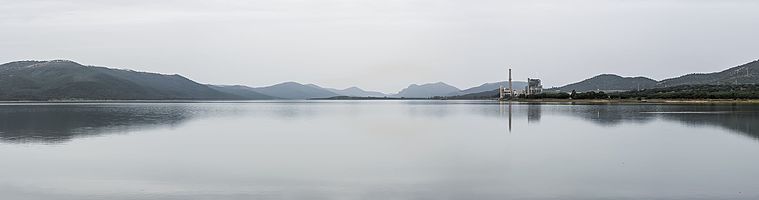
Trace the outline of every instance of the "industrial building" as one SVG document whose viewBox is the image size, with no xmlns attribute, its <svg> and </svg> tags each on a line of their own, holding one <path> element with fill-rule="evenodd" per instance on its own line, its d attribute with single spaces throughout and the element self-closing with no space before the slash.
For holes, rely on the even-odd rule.
<svg viewBox="0 0 759 200">
<path fill-rule="evenodd" d="M 543 92 L 543 88 L 540 79 L 532 79 L 528 78 L 528 84 L 525 89 L 525 93 L 526 95 L 530 95 L 539 94 Z"/>
<path fill-rule="evenodd" d="M 518 96 L 523 94 L 526 95 L 532 95 L 539 94 L 543 93 L 543 89 L 542 84 L 540 79 L 535 79 L 527 78 L 527 85 L 524 90 L 514 90 L 513 86 L 512 81 L 511 69 L 509 69 L 508 88 L 501 86 L 499 88 L 499 99 L 502 100 L 511 99 Z"/>
</svg>

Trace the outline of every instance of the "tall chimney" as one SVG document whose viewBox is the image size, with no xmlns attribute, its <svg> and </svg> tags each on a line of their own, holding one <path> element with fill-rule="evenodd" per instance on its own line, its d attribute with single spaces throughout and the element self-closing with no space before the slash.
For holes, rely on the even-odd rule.
<svg viewBox="0 0 759 200">
<path fill-rule="evenodd" d="M 512 69 L 509 69 L 509 95 L 510 99 L 513 98 L 514 94 L 512 84 L 512 78 L 511 73 Z"/>
</svg>

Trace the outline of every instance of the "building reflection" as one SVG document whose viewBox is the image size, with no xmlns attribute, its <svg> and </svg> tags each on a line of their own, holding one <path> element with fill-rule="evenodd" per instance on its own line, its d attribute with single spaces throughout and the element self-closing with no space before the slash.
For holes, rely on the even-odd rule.
<svg viewBox="0 0 759 200">
<path fill-rule="evenodd" d="M 499 111 L 500 115 L 507 115 L 508 123 L 508 131 L 511 132 L 512 130 L 512 116 L 513 111 L 512 102 L 510 101 L 500 101 L 499 107 Z"/>
<path fill-rule="evenodd" d="M 0 142 L 11 143 L 57 143 L 66 142 L 79 137 L 86 137 L 105 134 L 126 133 L 147 129 L 178 126 L 198 117 L 209 116 L 235 115 L 240 114 L 287 119 L 304 117 L 313 118 L 328 111 L 314 108 L 310 105 L 286 106 L 248 106 L 248 110 L 235 106 L 195 106 L 191 104 L 113 104 L 64 105 L 0 105 Z M 659 120 L 675 122 L 689 126 L 717 127 L 754 138 L 759 140 L 759 106 L 753 105 L 578 105 L 560 105 L 528 104 L 513 102 L 498 102 L 499 109 L 493 109 L 494 102 L 431 102 L 438 105 L 432 105 L 426 102 L 413 102 L 424 106 L 408 106 L 406 115 L 429 117 L 442 120 L 447 117 L 471 114 L 497 118 L 500 125 L 505 119 L 508 132 L 529 130 L 518 130 L 526 119 L 528 126 L 536 125 L 543 120 L 553 123 L 551 116 L 568 116 L 584 120 L 602 126 L 615 126 L 623 124 L 648 123 Z M 450 106 L 454 104 L 472 104 L 465 106 Z"/>
<path fill-rule="evenodd" d="M 513 117 L 515 112 L 519 112 L 521 117 L 524 117 L 524 108 L 526 108 L 526 117 L 528 123 L 539 123 L 542 115 L 542 105 L 538 104 L 522 104 L 509 101 L 503 101 L 500 105 L 500 112 L 504 115 L 508 115 L 508 129 L 510 133 L 512 131 L 513 123 Z"/>
<path fill-rule="evenodd" d="M 539 104 L 528 104 L 527 107 L 527 115 L 528 123 L 537 123 L 540 121 L 542 113 L 542 110 L 541 110 L 543 106 Z"/>
<path fill-rule="evenodd" d="M 615 126 L 625 124 L 643 124 L 659 120 L 674 122 L 689 126 L 703 126 L 720 128 L 754 138 L 759 140 L 759 106 L 753 105 L 621 105 L 617 104 L 587 105 L 572 105 L 528 104 L 503 102 L 500 106 L 501 117 L 507 118 L 508 131 L 512 133 L 514 126 L 513 121 L 526 118 L 528 124 L 539 123 L 544 115 L 553 116 L 558 115 L 575 117 L 602 126 Z"/>
</svg>

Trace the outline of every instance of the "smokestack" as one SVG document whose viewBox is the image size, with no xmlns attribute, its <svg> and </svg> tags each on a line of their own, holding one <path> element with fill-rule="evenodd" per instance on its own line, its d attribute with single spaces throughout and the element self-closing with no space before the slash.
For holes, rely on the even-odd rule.
<svg viewBox="0 0 759 200">
<path fill-rule="evenodd" d="M 513 96 L 513 92 L 512 81 L 512 77 L 511 73 L 512 69 L 509 69 L 509 94 L 510 100 Z"/>
</svg>

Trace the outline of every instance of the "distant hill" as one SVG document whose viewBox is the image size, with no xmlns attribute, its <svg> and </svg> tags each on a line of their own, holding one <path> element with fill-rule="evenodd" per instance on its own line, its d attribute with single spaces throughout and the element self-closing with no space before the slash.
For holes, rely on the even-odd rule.
<svg viewBox="0 0 759 200">
<path fill-rule="evenodd" d="M 690 74 L 674 78 L 666 79 L 658 82 L 652 79 L 643 77 L 623 77 L 616 75 L 608 74 L 604 74 L 572 84 L 557 88 L 556 89 L 567 92 L 573 90 L 580 92 L 600 90 L 605 91 L 615 90 L 616 91 L 624 91 L 640 89 L 660 88 L 684 85 L 729 85 L 752 84 L 759 84 L 759 60 L 737 66 L 719 72 L 709 73 L 698 73 Z"/>
<path fill-rule="evenodd" d="M 459 92 L 461 89 L 449 85 L 442 82 L 433 83 L 425 84 L 421 85 L 413 84 L 402 90 L 397 94 L 393 95 L 394 97 L 415 98 L 424 98 L 438 96 L 446 96 L 452 93 Z"/>
<path fill-rule="evenodd" d="M 500 94 L 497 88 L 494 90 L 486 91 L 471 93 L 456 95 L 445 97 L 448 99 L 496 99 L 500 97 Z"/>
<path fill-rule="evenodd" d="M 342 89 L 342 90 L 338 89 L 328 88 L 323 88 L 325 89 L 338 94 L 340 95 L 354 97 L 385 97 L 389 95 L 379 92 L 371 91 L 367 91 L 357 87 L 349 87 L 351 88 Z"/>
<path fill-rule="evenodd" d="M 285 99 L 304 99 L 321 98 L 325 98 L 337 96 L 341 96 L 341 95 L 320 87 L 312 84 L 306 85 L 295 82 L 287 82 L 265 87 L 251 88 L 255 92 L 270 96 Z"/>
<path fill-rule="evenodd" d="M 578 92 L 593 91 L 599 90 L 603 91 L 607 91 L 614 90 L 618 91 L 637 90 L 638 88 L 643 89 L 652 88 L 656 86 L 658 82 L 652 79 L 644 77 L 622 77 L 617 75 L 609 74 L 602 74 L 582 81 L 557 88 L 557 89 L 561 91 L 568 92 L 574 90 Z"/>
<path fill-rule="evenodd" d="M 735 67 L 730 68 L 720 72 L 697 74 L 690 74 L 682 76 L 676 78 L 666 79 L 662 81 L 657 85 L 660 87 L 667 87 L 683 85 L 703 85 L 707 84 L 711 85 L 738 84 L 755 84 L 759 83 L 759 60 Z"/>
<path fill-rule="evenodd" d="M 253 100 L 262 100 L 279 99 L 279 98 L 263 94 L 255 91 L 255 89 L 250 87 L 239 85 L 210 85 L 208 86 L 219 91 L 243 97 L 246 99 Z"/>
<path fill-rule="evenodd" d="M 53 61 L 21 61 L 8 63 L 0 65 L 0 100 L 42 100 L 65 99 L 112 100 L 157 100 L 180 99 L 244 99 L 242 97 L 217 91 L 205 85 L 198 83 L 179 75 L 169 75 L 108 68 L 103 67 L 85 66 L 72 61 L 60 60 Z"/>
<path fill-rule="evenodd" d="M 508 88 L 509 84 L 508 85 L 508 81 L 501 81 L 503 82 L 486 83 L 479 86 L 474 87 L 456 92 L 446 95 L 449 96 L 456 96 L 470 94 L 483 92 L 490 91 L 497 91 L 497 89 L 501 86 Z M 516 90 L 520 89 L 524 89 L 527 85 L 527 83 L 523 81 L 513 81 L 512 83 L 512 87 Z"/>
</svg>

